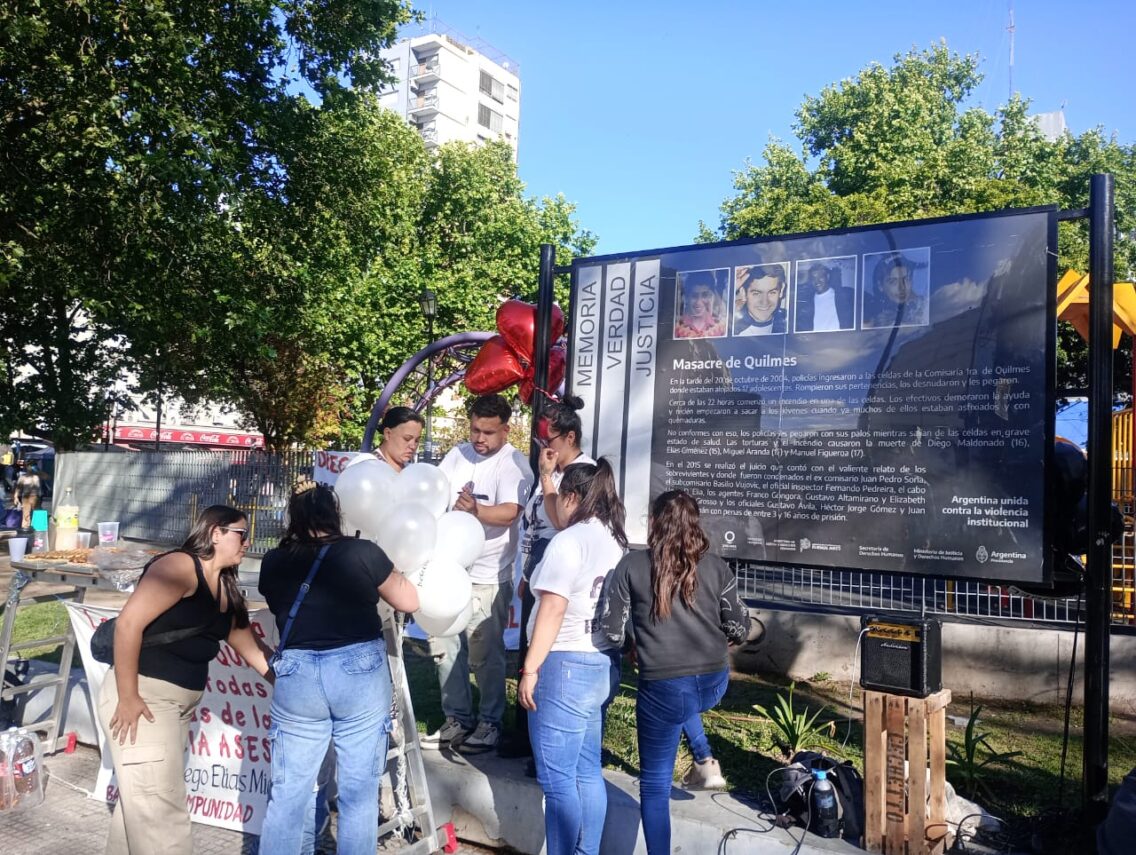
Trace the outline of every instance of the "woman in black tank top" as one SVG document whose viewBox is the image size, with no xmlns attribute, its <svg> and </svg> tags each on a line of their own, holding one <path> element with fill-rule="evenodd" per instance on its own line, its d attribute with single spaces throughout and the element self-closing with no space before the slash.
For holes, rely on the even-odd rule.
<svg viewBox="0 0 1136 855">
<path fill-rule="evenodd" d="M 211 661 L 224 640 L 262 676 L 271 679 L 268 663 L 269 652 L 251 631 L 247 607 L 237 581 L 237 568 L 247 549 L 248 525 L 243 512 L 218 504 L 203 511 L 181 548 L 150 561 L 115 624 L 114 665 L 104 681 L 99 703 L 99 719 L 109 737 L 120 793 L 107 842 L 108 853 L 192 853 L 192 842 L 185 795 L 183 754 L 190 718 L 204 690 Z M 185 637 L 160 645 L 142 647 L 143 636 L 185 630 Z"/>
</svg>

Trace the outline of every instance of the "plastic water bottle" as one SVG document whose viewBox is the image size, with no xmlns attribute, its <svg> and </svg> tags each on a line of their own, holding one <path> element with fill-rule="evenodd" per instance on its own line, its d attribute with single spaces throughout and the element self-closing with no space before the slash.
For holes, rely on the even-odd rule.
<svg viewBox="0 0 1136 855">
<path fill-rule="evenodd" d="M 10 758 L 16 793 L 21 796 L 29 794 L 39 790 L 38 752 L 35 739 L 26 729 L 21 728 L 15 731 L 15 735 L 12 741 L 13 748 Z"/>
<path fill-rule="evenodd" d="M 826 838 L 836 838 L 839 834 L 839 816 L 837 799 L 834 787 L 827 777 L 827 773 L 824 769 L 813 770 L 814 780 L 810 796 L 810 807 L 811 815 L 810 830 L 818 836 Z"/>
<path fill-rule="evenodd" d="M 9 741 L 6 733 L 0 731 L 0 811 L 5 811 L 14 806 L 16 799 L 8 754 L 10 750 Z"/>
</svg>

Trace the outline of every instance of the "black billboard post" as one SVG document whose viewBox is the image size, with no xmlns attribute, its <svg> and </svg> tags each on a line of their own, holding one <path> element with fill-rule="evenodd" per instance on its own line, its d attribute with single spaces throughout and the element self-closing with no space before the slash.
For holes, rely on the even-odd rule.
<svg viewBox="0 0 1136 855">
<path fill-rule="evenodd" d="M 530 445 L 530 465 L 534 473 L 539 471 L 539 460 L 540 446 L 536 441 L 539 423 L 545 404 L 544 391 L 548 385 L 549 352 L 553 343 L 549 340 L 551 336 L 551 322 L 554 299 L 554 275 L 555 247 L 551 244 L 541 244 L 535 336 L 534 341 L 534 389 L 532 403 L 532 441 Z"/>
<path fill-rule="evenodd" d="M 1112 556 L 1112 540 L 1110 532 L 1112 492 L 1112 426 L 1113 370 L 1112 364 L 1114 191 L 1112 174 L 1092 175 L 1090 190 L 1090 269 L 1089 404 L 1089 468 L 1088 501 L 1089 528 L 1092 536 L 1087 568 L 1085 678 L 1085 719 L 1083 769 L 1083 808 L 1089 823 L 1103 820 L 1108 808 L 1108 734 Z"/>
</svg>

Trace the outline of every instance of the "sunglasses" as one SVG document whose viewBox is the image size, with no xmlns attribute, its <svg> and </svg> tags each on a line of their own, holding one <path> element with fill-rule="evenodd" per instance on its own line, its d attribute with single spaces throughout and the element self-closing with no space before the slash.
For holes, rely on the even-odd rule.
<svg viewBox="0 0 1136 855">
<path fill-rule="evenodd" d="M 249 530 L 246 528 L 222 527 L 222 530 L 226 532 L 234 532 L 239 534 L 241 543 L 246 543 L 249 538 Z"/>
</svg>

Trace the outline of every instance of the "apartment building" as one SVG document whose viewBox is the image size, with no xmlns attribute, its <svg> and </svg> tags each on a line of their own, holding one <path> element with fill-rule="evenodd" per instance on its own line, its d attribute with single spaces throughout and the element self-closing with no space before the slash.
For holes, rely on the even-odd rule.
<svg viewBox="0 0 1136 855">
<path fill-rule="evenodd" d="M 436 21 L 431 26 L 433 32 L 404 39 L 382 52 L 383 57 L 390 63 L 397 82 L 379 95 L 381 104 L 405 117 L 419 132 L 430 148 L 454 140 L 478 143 L 493 139 L 504 139 L 513 149 L 515 158 L 518 143 L 520 95 L 519 65 L 481 40 L 465 38 Z"/>
</svg>

